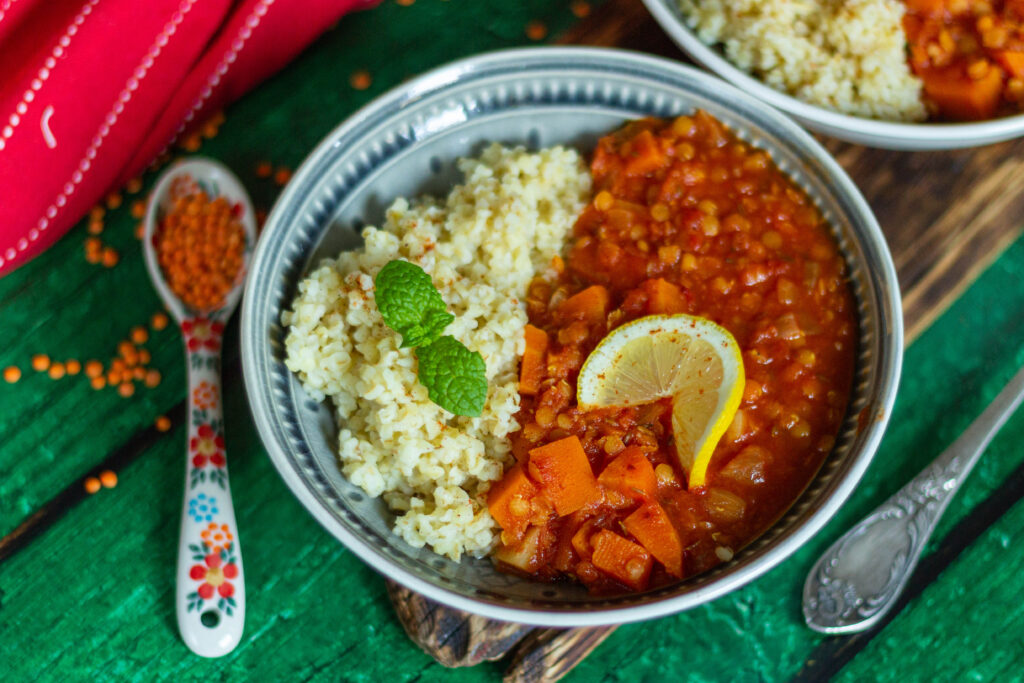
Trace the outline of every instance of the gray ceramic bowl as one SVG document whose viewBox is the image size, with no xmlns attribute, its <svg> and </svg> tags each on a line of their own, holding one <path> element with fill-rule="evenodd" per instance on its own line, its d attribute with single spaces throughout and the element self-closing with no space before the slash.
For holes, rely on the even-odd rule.
<svg viewBox="0 0 1024 683">
<path fill-rule="evenodd" d="M 932 150 L 953 149 L 978 146 L 1024 136 L 1024 113 L 984 121 L 956 123 L 906 123 L 877 120 L 843 114 L 804 102 L 771 87 L 735 66 L 727 60 L 719 49 L 704 44 L 687 24 L 676 0 L 643 0 L 649 11 L 678 46 L 697 62 L 746 92 L 791 115 L 808 128 L 839 139 L 875 147 L 899 150 Z"/>
<path fill-rule="evenodd" d="M 896 277 L 887 245 L 867 204 L 844 172 L 810 136 L 781 114 L 715 78 L 671 62 L 619 51 L 577 48 L 547 48 L 498 52 L 460 61 L 401 85 L 351 116 L 313 151 L 280 197 L 268 220 L 250 268 L 242 315 L 242 349 L 245 382 L 256 425 L 279 474 L 314 517 L 353 552 L 384 575 L 441 603 L 493 618 L 552 626 L 593 625 L 641 620 L 684 610 L 736 589 L 783 561 L 826 523 L 852 491 L 873 457 L 892 407 L 901 363 L 902 323 Z M 702 107 L 730 126 L 739 136 L 768 151 L 779 166 L 809 192 L 831 224 L 848 263 L 861 318 L 860 346 L 851 408 L 833 453 L 809 488 L 773 528 L 719 568 L 676 585 L 618 598 L 593 598 L 580 586 L 534 583 L 496 571 L 487 559 L 452 562 L 425 549 L 414 549 L 390 532 L 391 517 L 384 505 L 344 480 L 336 463 L 331 411 L 308 398 L 284 364 L 280 312 L 289 306 L 301 276 L 323 257 L 358 244 L 357 227 L 378 223 L 391 199 L 423 193 L 445 193 L 457 179 L 453 162 L 492 141 L 535 147 L 569 143 L 588 153 L 597 139 L 629 119 L 645 116 L 673 117 Z M 872 417 L 857 425 L 862 410 Z"/>
</svg>

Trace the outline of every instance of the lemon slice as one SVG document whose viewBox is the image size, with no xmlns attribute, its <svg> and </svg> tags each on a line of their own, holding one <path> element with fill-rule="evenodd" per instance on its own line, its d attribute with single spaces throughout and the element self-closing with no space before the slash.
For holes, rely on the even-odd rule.
<svg viewBox="0 0 1024 683">
<path fill-rule="evenodd" d="M 715 447 L 733 419 L 740 402 L 745 381 L 741 351 L 735 339 L 727 330 L 707 319 L 681 314 L 650 316 L 638 319 L 613 330 L 590 354 L 580 371 L 577 387 L 577 402 L 582 409 L 639 405 L 668 397 L 672 397 L 672 427 L 678 457 L 692 488 L 704 485 L 708 465 Z"/>
</svg>

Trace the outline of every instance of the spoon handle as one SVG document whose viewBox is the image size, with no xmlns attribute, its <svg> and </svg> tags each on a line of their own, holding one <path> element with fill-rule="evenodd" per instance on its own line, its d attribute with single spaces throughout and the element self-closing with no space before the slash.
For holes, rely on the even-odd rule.
<svg viewBox="0 0 1024 683">
<path fill-rule="evenodd" d="M 222 656 L 233 650 L 240 640 L 244 626 L 245 606 L 244 572 L 228 478 L 221 399 L 220 356 L 223 322 L 203 318 L 190 318 L 182 322 L 188 377 L 188 434 L 185 481 L 178 553 L 176 607 L 179 630 L 186 645 L 196 654 L 206 657 Z"/>
<path fill-rule="evenodd" d="M 918 475 L 832 545 L 815 564 L 806 580 L 803 593 L 803 608 L 805 620 L 810 628 L 828 634 L 852 633 L 868 629 L 880 620 L 895 603 L 916 566 L 924 547 L 947 506 L 992 439 L 1024 398 L 1024 367 L 1014 376 L 990 405 L 955 442 Z"/>
</svg>

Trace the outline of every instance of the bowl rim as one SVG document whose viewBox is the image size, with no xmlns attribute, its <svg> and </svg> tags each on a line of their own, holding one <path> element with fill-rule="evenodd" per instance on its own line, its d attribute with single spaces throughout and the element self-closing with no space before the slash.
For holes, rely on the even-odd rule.
<svg viewBox="0 0 1024 683">
<path fill-rule="evenodd" d="M 914 123 L 878 120 L 841 113 L 801 101 L 793 96 L 773 88 L 734 65 L 712 47 L 704 43 L 684 20 L 676 7 L 676 0 L 643 0 L 647 9 L 678 47 L 698 63 L 745 92 L 791 115 L 812 130 L 851 142 L 890 149 L 908 151 L 947 150 L 979 146 L 1024 136 L 1024 113 L 982 121 L 954 123 Z"/>
<path fill-rule="evenodd" d="M 867 202 L 851 180 L 826 150 L 791 119 L 712 75 L 671 60 L 614 48 L 570 47 L 527 47 L 488 52 L 447 63 L 393 88 L 361 107 L 328 133 L 307 156 L 275 204 L 265 224 L 268 230 L 276 226 L 285 206 L 302 200 L 297 191 L 315 170 L 316 162 L 346 134 L 360 128 L 368 119 L 389 117 L 405 105 L 457 83 L 460 77 L 511 63 L 524 63 L 523 71 L 537 65 L 530 61 L 545 58 L 551 63 L 569 63 L 577 59 L 589 64 L 606 64 L 611 61 L 648 74 L 675 72 L 717 89 L 728 88 L 731 93 L 784 130 L 791 145 L 809 150 L 823 166 L 822 172 L 835 184 L 835 193 L 845 195 L 870 234 L 881 247 L 878 278 L 888 286 L 876 294 L 884 309 L 878 315 L 889 325 L 886 337 L 891 353 L 883 353 L 879 363 L 880 399 L 868 405 L 877 416 L 862 430 L 867 433 L 862 449 L 836 481 L 831 496 L 756 561 L 693 592 L 663 597 L 649 603 L 594 609 L 584 605 L 571 609 L 519 608 L 472 598 L 428 581 L 391 562 L 358 534 L 348 532 L 316 498 L 298 472 L 292 468 L 265 416 L 266 402 L 260 399 L 258 365 L 267 359 L 257 356 L 257 346 L 251 339 L 265 339 L 264 331 L 254 329 L 256 276 L 247 279 L 241 318 L 241 352 L 246 395 L 258 431 L 269 456 L 287 486 L 316 520 L 360 559 L 380 574 L 430 599 L 456 609 L 494 619 L 550 627 L 580 627 L 635 622 L 677 613 L 723 596 L 776 567 L 819 531 L 849 497 L 873 459 L 892 411 L 902 365 L 903 325 L 896 271 L 884 237 Z M 255 275 L 271 256 L 270 239 L 258 243 L 249 275 Z M 258 344 L 265 353 L 271 349 L 268 341 Z"/>
</svg>

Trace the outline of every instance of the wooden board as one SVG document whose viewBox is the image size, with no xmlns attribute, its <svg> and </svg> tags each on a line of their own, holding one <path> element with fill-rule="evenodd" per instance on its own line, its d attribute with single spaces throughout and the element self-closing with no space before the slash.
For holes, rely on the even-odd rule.
<svg viewBox="0 0 1024 683">
<path fill-rule="evenodd" d="M 172 330 L 152 334 L 147 346 L 164 378 L 160 386 L 127 399 L 86 387 L 82 376 L 55 381 L 27 369 L 32 353 L 63 359 L 110 358 L 118 341 L 160 306 L 146 279 L 129 206 L 142 195 L 126 195 L 122 208 L 108 212 L 102 239 L 120 250 L 121 262 L 111 271 L 84 263 L 85 222 L 33 263 L 0 282 L 0 368 L 17 363 L 25 374 L 17 384 L 0 383 L 0 659 L 6 680 L 203 680 L 218 679 L 460 681 L 555 678 L 591 651 L 567 677 L 573 680 L 824 680 L 836 674 L 847 680 L 1007 680 L 1024 657 L 1018 601 L 1024 582 L 1019 547 L 1020 498 L 1024 493 L 1024 415 L 1011 420 L 950 507 L 896 617 L 864 636 L 828 640 L 805 629 L 799 613 L 799 588 L 812 562 L 845 528 L 880 502 L 956 437 L 1024 360 L 1024 241 L 1016 239 L 1021 225 L 1021 143 L 941 154 L 899 154 L 826 142 L 863 189 L 893 246 L 905 295 L 908 327 L 915 330 L 891 427 L 861 486 L 830 526 L 771 574 L 709 605 L 657 621 L 565 636 L 503 625 L 505 642 L 523 636 L 503 661 L 449 670 L 413 646 L 392 607 L 384 582 L 314 522 L 286 489 L 267 458 L 250 421 L 237 361 L 237 324 L 229 327 L 225 390 L 227 441 L 248 578 L 249 608 L 244 642 L 229 658 L 213 661 L 193 657 L 177 637 L 173 608 L 173 564 L 181 491 L 183 381 L 180 340 Z M 551 35 L 580 43 L 624 46 L 681 58 L 638 1 L 610 0 L 579 23 L 580 3 L 527 0 L 521 3 L 385 0 L 378 8 L 345 20 L 284 71 L 231 108 L 217 138 L 203 141 L 201 152 L 223 160 L 242 176 L 260 208 L 267 209 L 280 188 L 254 173 L 258 159 L 293 169 L 320 138 L 357 107 L 408 77 L 452 59 L 488 49 L 528 44 L 536 21 Z M 454 633 L 449 661 L 489 660 L 501 651 L 450 620 L 408 601 L 409 623 Z M 90 497 L 83 492 L 82 478 L 108 468 L 119 473 L 119 485 Z M 362 69 L 372 78 L 368 90 L 355 90 L 348 78 Z M 157 414 L 171 417 L 175 427 L 164 434 L 151 426 Z M 383 34 L 393 50 L 379 50 Z"/>
</svg>

